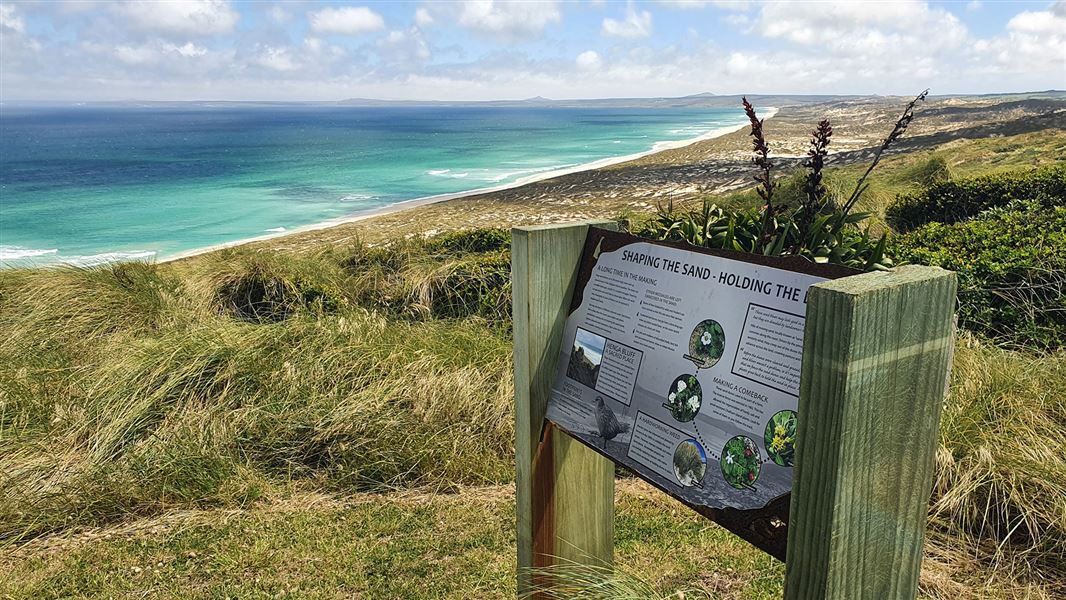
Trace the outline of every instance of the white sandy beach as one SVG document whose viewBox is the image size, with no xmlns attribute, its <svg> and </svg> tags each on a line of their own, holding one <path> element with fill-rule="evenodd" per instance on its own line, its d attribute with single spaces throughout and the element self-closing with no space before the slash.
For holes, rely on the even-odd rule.
<svg viewBox="0 0 1066 600">
<path fill-rule="evenodd" d="M 604 168 L 635 160 L 669 150 L 683 148 L 702 141 L 733 133 L 747 127 L 747 122 L 732 126 L 715 128 L 699 136 L 684 140 L 655 142 L 650 150 L 602 159 L 569 167 L 533 174 L 509 183 L 459 192 L 427 196 L 399 202 L 384 207 L 358 212 L 347 216 L 307 225 L 182 252 L 159 258 L 157 262 L 164 263 L 183 259 L 227 248 L 231 248 L 254 242 L 276 239 L 310 231 L 321 230 L 365 220 L 375 217 L 405 211 L 427 205 L 471 196 L 513 189 L 536 182 L 576 173 Z M 779 111 L 775 106 L 763 109 L 765 115 L 764 120 L 774 117 Z"/>
</svg>

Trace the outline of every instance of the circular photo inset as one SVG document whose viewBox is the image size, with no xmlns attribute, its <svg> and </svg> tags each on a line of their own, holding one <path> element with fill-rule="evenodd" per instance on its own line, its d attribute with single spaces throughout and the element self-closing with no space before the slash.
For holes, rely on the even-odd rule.
<svg viewBox="0 0 1066 600">
<path fill-rule="evenodd" d="M 797 412 L 789 410 L 776 412 L 767 423 L 764 434 L 764 444 L 769 457 L 778 465 L 788 467 L 793 467 L 795 452 L 795 442 L 797 423 Z"/>
<path fill-rule="evenodd" d="M 723 328 L 717 321 L 709 319 L 700 322 L 693 330 L 690 336 L 687 358 L 693 361 L 698 368 L 710 368 L 719 361 L 725 351 L 725 334 Z"/>
<path fill-rule="evenodd" d="M 746 436 L 736 436 L 727 441 L 723 449 L 720 461 L 723 477 L 732 486 L 737 489 L 752 488 L 759 476 L 761 468 L 759 451 L 755 442 Z"/>
<path fill-rule="evenodd" d="M 706 472 L 706 466 L 707 460 L 705 451 L 701 444 L 694 439 L 690 438 L 678 444 L 673 455 L 673 467 L 677 480 L 682 486 L 690 487 L 700 484 Z"/>
<path fill-rule="evenodd" d="M 702 392 L 700 384 L 695 375 L 686 374 L 676 377 L 667 393 L 667 402 L 663 404 L 678 422 L 690 422 L 699 411 L 702 403 Z"/>
</svg>

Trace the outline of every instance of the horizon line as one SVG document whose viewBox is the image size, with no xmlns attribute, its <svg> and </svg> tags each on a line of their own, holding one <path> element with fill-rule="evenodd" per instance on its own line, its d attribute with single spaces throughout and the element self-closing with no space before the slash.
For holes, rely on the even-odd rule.
<svg viewBox="0 0 1066 600">
<path fill-rule="evenodd" d="M 843 98 L 900 98 L 911 97 L 915 94 L 845 93 L 805 93 L 773 92 L 717 94 L 710 91 L 679 96 L 622 96 L 555 98 L 540 96 L 520 98 L 472 99 L 430 99 L 426 98 L 412 99 L 355 97 L 327 100 L 293 99 L 139 99 L 95 99 L 91 100 L 59 99 L 20 99 L 10 100 L 0 99 L 0 105 L 9 104 L 97 104 L 120 103 L 247 103 L 270 104 L 324 104 L 352 102 L 407 103 L 460 103 L 465 104 L 488 103 L 578 102 L 616 101 L 625 100 L 646 101 L 659 100 L 694 100 L 705 98 L 773 97 L 786 96 L 805 98 L 830 97 Z M 929 94 L 929 98 L 975 97 L 1039 94 L 1066 94 L 1066 90 L 1052 88 L 1043 90 L 1008 91 L 998 92 Z"/>
</svg>

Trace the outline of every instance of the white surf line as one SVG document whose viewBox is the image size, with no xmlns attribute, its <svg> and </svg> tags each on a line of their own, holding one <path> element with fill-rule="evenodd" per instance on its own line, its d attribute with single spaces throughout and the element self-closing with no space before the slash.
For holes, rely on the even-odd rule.
<svg viewBox="0 0 1066 600">
<path fill-rule="evenodd" d="M 177 253 L 158 260 L 159 263 L 170 262 L 223 249 L 235 247 L 250 243 L 275 239 L 305 232 L 322 230 L 379 216 L 399 212 L 426 205 L 471 196 L 513 189 L 532 183 L 566 175 L 603 168 L 634 160 L 668 150 L 683 148 L 699 142 L 723 136 L 748 127 L 749 123 L 745 122 L 737 125 L 715 128 L 697 137 L 684 140 L 655 142 L 650 150 L 626 155 L 606 158 L 570 167 L 537 173 L 500 185 L 415 198 L 321 222 L 292 228 L 285 231 L 247 238 Z M 780 110 L 775 107 L 766 107 L 764 120 L 774 117 Z"/>
</svg>

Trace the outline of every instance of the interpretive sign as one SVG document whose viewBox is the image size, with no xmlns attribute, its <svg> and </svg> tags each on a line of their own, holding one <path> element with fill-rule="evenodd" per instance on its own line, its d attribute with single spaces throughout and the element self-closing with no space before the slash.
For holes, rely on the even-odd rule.
<svg viewBox="0 0 1066 600">
<path fill-rule="evenodd" d="M 548 419 L 587 445 L 637 473 L 646 480 L 732 529 L 750 529 L 752 510 L 787 522 L 787 496 L 791 488 L 797 423 L 804 415 L 797 415 L 807 292 L 812 284 L 858 272 L 849 268 L 811 263 L 801 258 L 780 259 L 645 240 L 626 234 L 591 228 L 586 240 L 547 411 Z M 764 547 L 773 554 L 783 553 L 783 539 L 779 548 Z M 758 542 L 759 536 L 747 530 L 746 538 Z"/>
<path fill-rule="evenodd" d="M 553 587 L 552 567 L 577 564 L 608 568 L 614 560 L 616 463 L 625 464 L 645 479 L 785 563 L 785 600 L 915 599 L 917 592 L 930 490 L 932 486 L 940 416 L 950 368 L 957 283 L 954 272 L 914 265 L 867 273 L 790 258 L 780 259 L 649 241 L 596 229 L 602 222 L 516 227 L 511 234 L 514 338 L 517 592 L 523 598 Z"/>
</svg>

